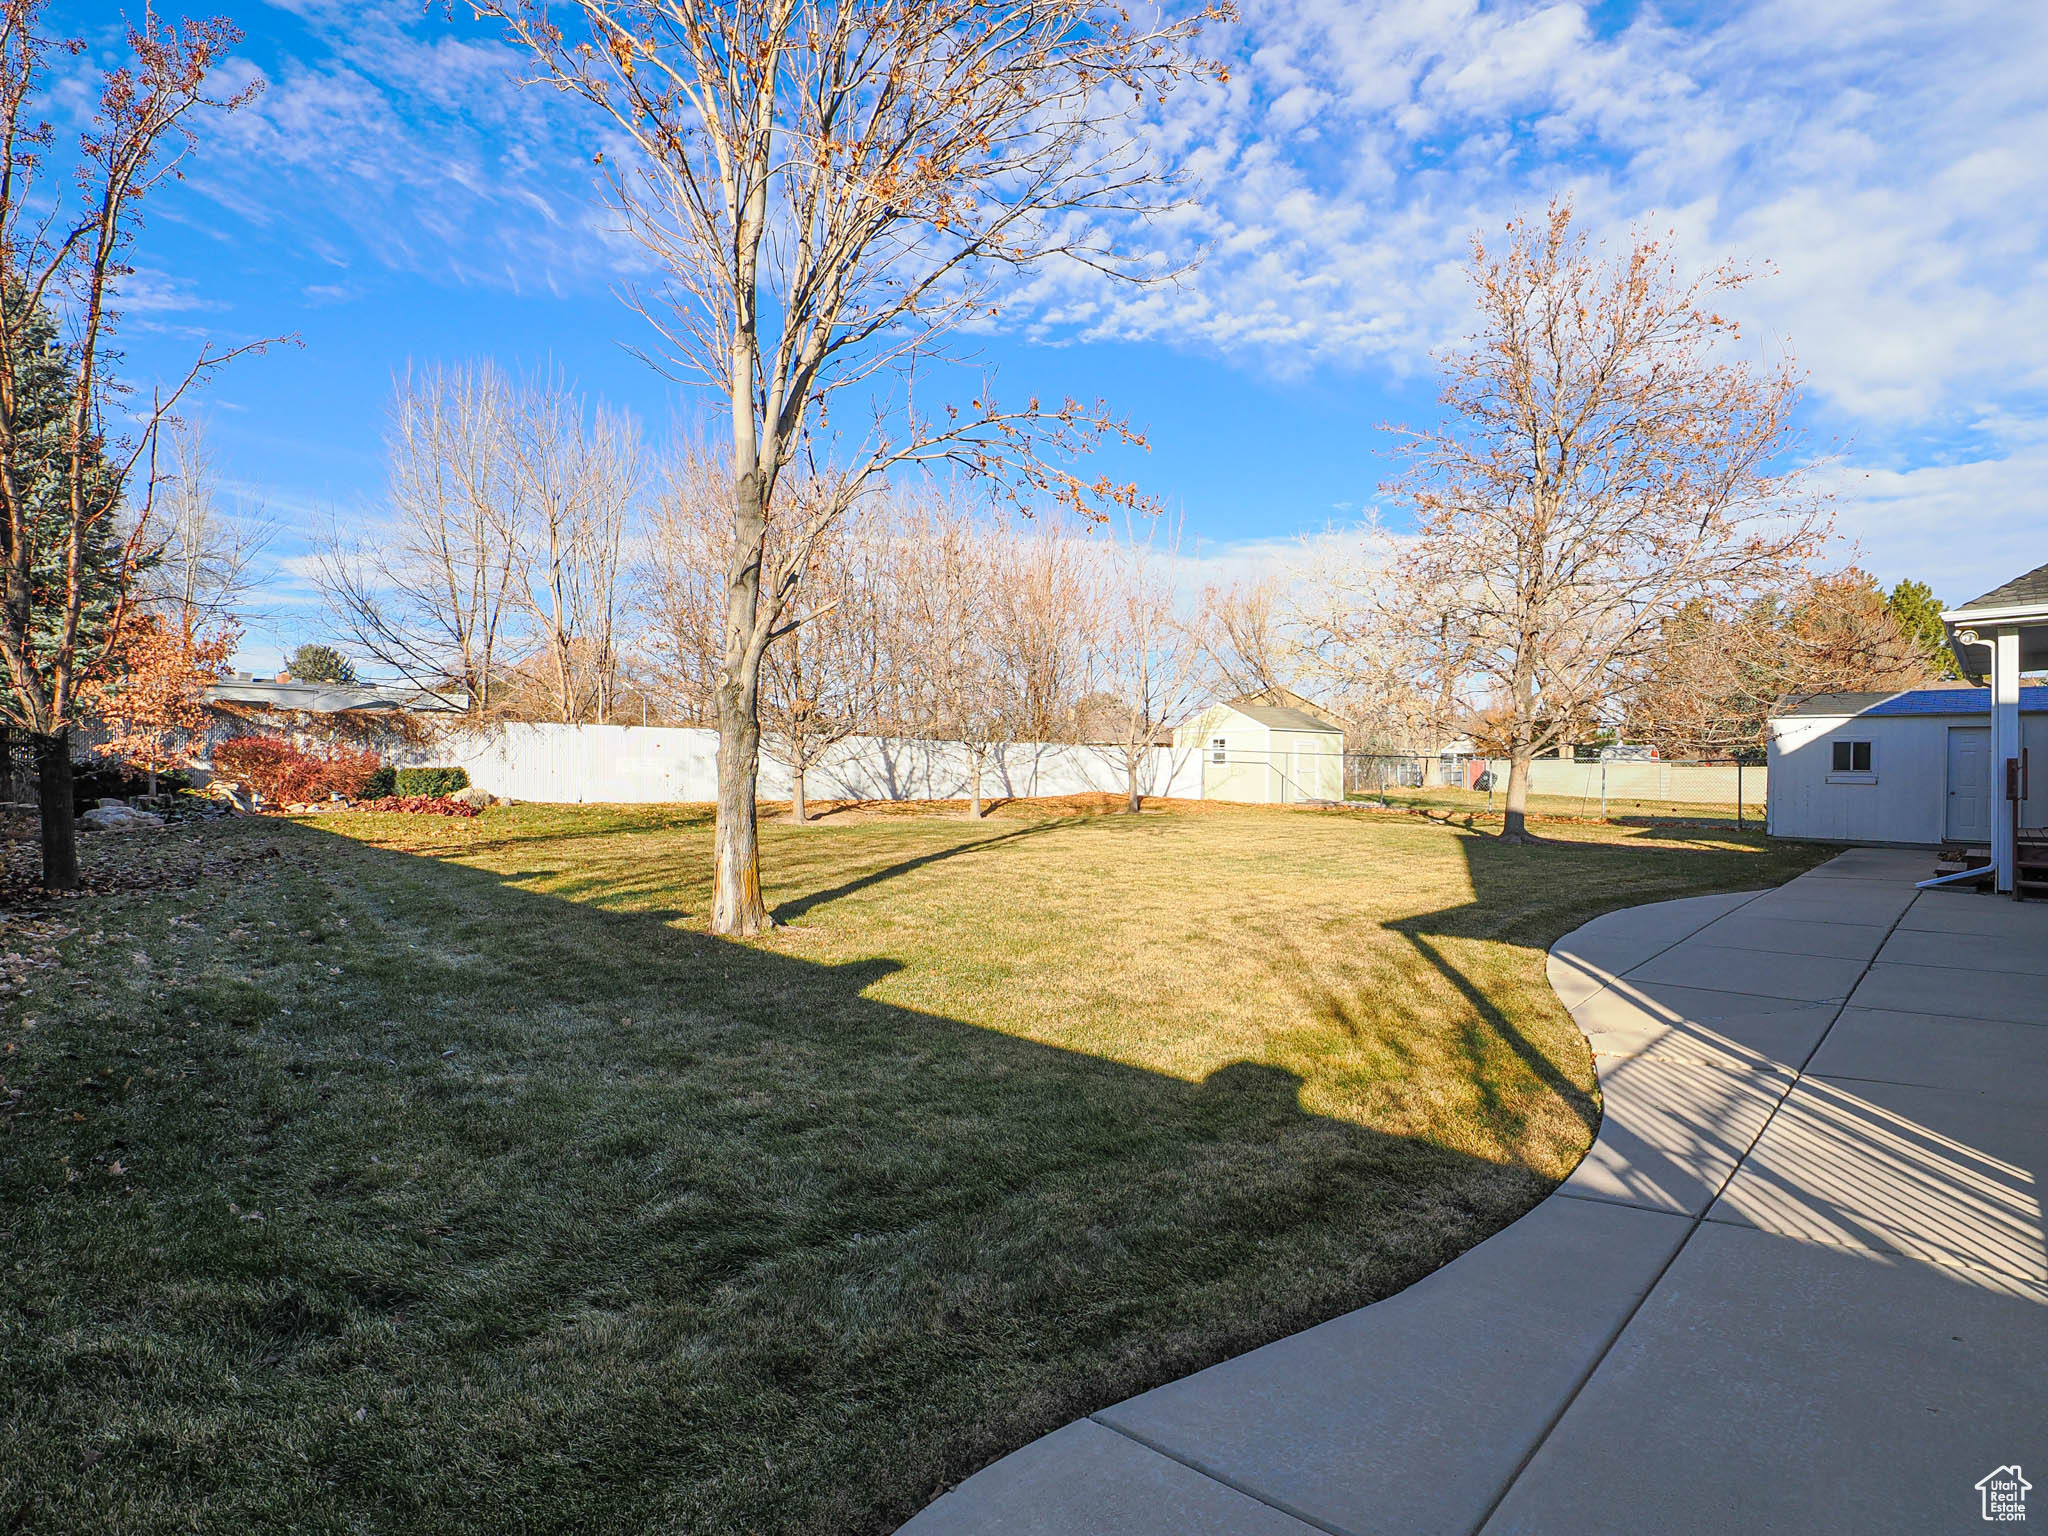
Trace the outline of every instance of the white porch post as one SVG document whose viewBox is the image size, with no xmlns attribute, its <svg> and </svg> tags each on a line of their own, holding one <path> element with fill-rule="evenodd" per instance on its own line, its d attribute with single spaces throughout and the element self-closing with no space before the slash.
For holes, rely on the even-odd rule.
<svg viewBox="0 0 2048 1536">
<path fill-rule="evenodd" d="M 2021 746 L 2019 704 L 2020 690 L 2020 632 L 2017 626 L 2002 626 L 1993 632 L 1990 676 L 1992 701 L 1991 757 L 1993 821 L 1991 843 L 1997 892 L 2011 893 L 2016 871 L 2016 852 L 2011 808 L 2006 801 L 2006 760 L 2019 757 Z"/>
</svg>

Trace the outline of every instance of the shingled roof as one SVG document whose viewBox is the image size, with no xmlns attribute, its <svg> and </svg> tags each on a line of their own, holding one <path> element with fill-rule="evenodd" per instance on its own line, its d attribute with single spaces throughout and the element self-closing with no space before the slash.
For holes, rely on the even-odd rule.
<svg viewBox="0 0 2048 1536">
<path fill-rule="evenodd" d="M 2022 673 L 2048 669 L 2048 565 L 2042 565 L 1942 615 L 1951 649 L 1965 678 L 1979 684 L 1987 679 L 1991 653 L 1988 644 L 1960 644 L 1957 640 L 1958 631 L 1974 629 L 1982 632 L 1981 639 L 1988 642 L 1995 630 L 2012 625 L 2019 631 L 2019 666 Z"/>
<path fill-rule="evenodd" d="M 2048 563 L 2011 580 L 1950 612 L 1946 617 L 1953 619 L 1963 616 L 2015 608 L 2036 607 L 2048 609 Z"/>
</svg>

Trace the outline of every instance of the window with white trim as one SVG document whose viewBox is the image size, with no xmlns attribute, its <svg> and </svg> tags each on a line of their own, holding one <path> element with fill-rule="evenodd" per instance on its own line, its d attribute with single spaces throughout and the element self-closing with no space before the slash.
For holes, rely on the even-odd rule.
<svg viewBox="0 0 2048 1536">
<path fill-rule="evenodd" d="M 1838 773 L 1869 773 L 1873 771 L 1873 743 L 1868 740 L 1837 740 L 1832 743 L 1832 771 Z"/>
<path fill-rule="evenodd" d="M 1212 764 L 1221 765 L 1227 762 L 1227 743 L 1225 738 L 1218 737 L 1211 740 L 1210 747 Z"/>
</svg>

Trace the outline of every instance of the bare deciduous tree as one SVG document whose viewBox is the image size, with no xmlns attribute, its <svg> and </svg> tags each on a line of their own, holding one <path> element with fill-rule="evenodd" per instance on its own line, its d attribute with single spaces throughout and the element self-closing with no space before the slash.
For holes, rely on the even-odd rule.
<svg viewBox="0 0 2048 1536">
<path fill-rule="evenodd" d="M 679 445 L 664 465 L 649 522 L 645 555 L 635 568 L 635 602 L 644 617 L 645 677 L 667 716 L 701 726 L 716 722 L 716 676 L 722 652 L 724 537 L 728 498 L 727 477 L 714 451 L 693 442 Z"/>
<path fill-rule="evenodd" d="M 1026 527 L 1012 518 L 993 523 L 982 535 L 994 543 L 997 556 L 992 573 L 992 636 L 997 662 L 1009 677 L 1014 730 L 1020 739 L 1042 744 L 1072 740 L 1076 730 L 1076 706 L 1086 690 L 1095 593 L 1090 550 L 1084 536 L 1055 512 L 1037 514 Z"/>
<path fill-rule="evenodd" d="M 1203 597 L 1203 622 L 1200 641 L 1206 660 L 1220 686 L 1241 698 L 1292 684 L 1296 669 L 1287 632 L 1289 615 L 1280 581 L 1269 574 L 1208 588 Z"/>
<path fill-rule="evenodd" d="M 730 507 L 717 697 L 720 749 L 711 931 L 740 936 L 765 930 L 755 817 L 761 659 L 786 626 L 815 546 L 847 503 L 903 465 L 942 462 L 1071 504 L 1136 501 L 1133 488 L 1083 480 L 1063 466 L 1104 436 L 1133 436 L 1103 405 L 999 404 L 986 383 L 967 401 L 932 410 L 910 385 L 963 324 L 995 315 L 1004 278 L 1054 258 L 1125 278 L 1160 277 L 1101 233 L 1161 205 L 1160 177 L 1127 128 L 1130 104 L 1201 69 L 1186 49 L 1202 16 L 1149 26 L 1094 0 L 584 0 L 552 12 L 543 0 L 471 0 L 532 53 L 550 83 L 596 108 L 625 146 L 608 175 L 612 204 L 667 277 L 659 293 L 634 302 L 657 327 L 670 362 L 718 393 L 731 419 Z M 840 416 L 859 418 L 862 434 L 828 478 L 846 493 L 796 506 L 779 494 L 792 463 L 836 458 L 816 446 L 831 396 L 855 388 Z M 778 565 L 767 564 L 769 526 L 787 521 Z"/>
<path fill-rule="evenodd" d="M 487 717 L 518 602 L 519 561 L 508 508 L 515 497 L 501 450 L 511 411 L 509 384 L 495 366 L 486 364 L 409 376 L 397 389 L 388 439 L 390 520 L 386 525 L 329 537 L 316 575 L 335 623 L 359 650 L 423 687 L 457 686 L 465 693 L 472 716 Z"/>
<path fill-rule="evenodd" d="M 1875 580 L 1859 569 L 1851 568 L 1806 579 L 1787 594 L 1772 594 L 1719 610 L 1703 600 L 1688 604 L 1661 622 L 1655 645 L 1644 654 L 1626 699 L 1625 725 L 1631 738 L 1651 742 L 1670 754 L 1762 752 L 1770 715 L 1826 693 L 1886 692 L 1931 686 L 1941 681 L 1921 644 L 1904 630 Z"/>
<path fill-rule="evenodd" d="M 1201 641 L 1202 615 L 1189 609 L 1176 583 L 1179 527 L 1148 519 L 1142 526 L 1127 521 L 1123 537 L 1103 551 L 1091 669 L 1098 731 L 1107 738 L 1097 744 L 1125 770 L 1128 813 L 1139 813 L 1159 738 L 1198 710 L 1213 686 Z"/>
<path fill-rule="evenodd" d="M 803 588 L 790 633 L 766 653 L 761 701 L 772 749 L 790 769 L 792 783 L 791 818 L 800 825 L 808 820 L 807 776 L 835 746 L 859 732 L 872 729 L 890 658 L 885 645 L 885 625 L 895 573 L 895 551 L 881 524 L 856 514 L 829 527 L 815 556 L 815 568 Z"/>
<path fill-rule="evenodd" d="M 1709 306 L 1745 280 L 1728 266 L 1687 282 L 1659 242 L 1638 236 L 1621 256 L 1603 260 L 1572 227 L 1570 204 L 1556 201 L 1541 222 L 1514 221 L 1499 252 L 1475 236 L 1470 274 L 1481 324 L 1471 346 L 1444 358 L 1446 423 L 1408 436 L 1409 472 L 1394 488 L 1412 504 L 1419 531 L 1399 563 L 1408 590 L 1432 595 L 1431 605 L 1508 727 L 1510 768 L 1503 838 L 1524 841 L 1529 762 L 1620 689 L 1668 615 L 1690 602 L 1779 587 L 1817 551 L 1825 532 L 1821 507 L 1801 494 L 1799 470 L 1783 468 L 1797 383 L 1790 365 L 1761 368 L 1734 355 L 1738 329 Z"/>
<path fill-rule="evenodd" d="M 643 481 L 638 430 L 630 418 L 600 406 L 593 411 L 562 379 L 547 374 L 517 385 L 489 363 L 427 373 L 398 387 L 389 439 L 389 521 L 332 535 L 321 554 L 317 577 L 336 625 L 360 650 L 424 688 L 459 687 L 474 718 L 489 717 L 524 685 L 531 696 L 535 668 L 547 679 L 541 707 L 567 722 L 608 718 L 619 669 L 619 614 L 625 545 Z"/>
<path fill-rule="evenodd" d="M 189 635 L 206 623 L 240 622 L 249 617 L 248 600 L 256 584 L 255 564 L 275 534 L 275 524 L 260 511 L 231 511 L 225 507 L 219 473 L 198 422 L 181 422 L 169 437 L 169 471 L 161 486 L 152 549 L 139 583 L 138 597 L 170 617 Z"/>
<path fill-rule="evenodd" d="M 6 719 L 32 736 L 38 764 L 44 884 L 66 890 L 78 885 L 69 737 L 80 689 L 114 666 L 137 572 L 152 533 L 159 436 L 179 400 L 203 375 L 264 342 L 223 350 L 205 346 L 185 376 L 141 406 L 124 401 L 106 366 L 144 199 L 178 171 L 197 139 L 192 123 L 201 112 L 234 110 L 252 97 L 253 87 L 227 99 L 210 95 L 207 82 L 241 34 L 224 19 L 166 24 L 146 9 L 127 33 L 124 59 L 100 73 L 89 121 L 70 156 L 54 154 L 55 132 L 37 114 L 47 93 L 64 88 L 50 56 L 76 57 L 84 44 L 54 41 L 43 29 L 42 0 L 0 0 L 0 516 L 0 658 L 7 668 Z M 125 415 L 133 424 L 124 434 L 112 426 Z"/>
<path fill-rule="evenodd" d="M 893 522 L 892 537 L 896 546 L 895 645 L 907 717 L 926 740 L 958 742 L 968 759 L 970 818 L 984 815 L 984 775 L 996 747 L 1015 738 L 1023 704 L 1017 678 L 1003 655 L 1001 600 L 1011 542 L 1004 528 L 986 526 L 957 506 L 934 495 L 906 500 Z"/>
<path fill-rule="evenodd" d="M 608 721 L 618 673 L 617 629 L 624 540 L 641 491 L 641 442 L 633 419 L 601 405 L 592 413 L 560 377 L 543 375 L 512 392 L 499 451 L 506 461 L 507 496 L 499 506 L 504 544 L 515 552 L 519 576 L 513 588 L 554 681 L 556 710 L 563 722 Z"/>
</svg>

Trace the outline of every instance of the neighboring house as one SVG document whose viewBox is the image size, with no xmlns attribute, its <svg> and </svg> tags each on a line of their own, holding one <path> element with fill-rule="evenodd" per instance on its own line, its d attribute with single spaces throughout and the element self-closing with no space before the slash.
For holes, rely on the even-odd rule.
<svg viewBox="0 0 2048 1536">
<path fill-rule="evenodd" d="M 440 694 L 409 685 L 339 684 L 294 681 L 286 674 L 264 679 L 251 674 L 230 674 L 206 690 L 204 697 L 216 723 L 207 733 L 206 747 L 239 734 L 273 734 L 304 741 L 330 742 L 339 739 L 380 747 L 407 743 L 417 737 L 426 717 L 456 715 L 466 707 L 463 696 Z"/>
<path fill-rule="evenodd" d="M 1341 801 L 1344 796 L 1344 731 L 1332 716 L 1290 694 L 1291 703 L 1266 702 L 1276 695 L 1270 692 L 1214 705 L 1174 731 L 1175 753 L 1199 752 L 1202 798 L 1255 803 L 1293 803 L 1307 801 Z"/>
<path fill-rule="evenodd" d="M 229 674 L 205 691 L 208 704 L 250 715 L 274 714 L 282 718 L 300 715 L 330 715 L 342 713 L 440 713 L 459 712 L 466 706 L 460 697 L 439 694 L 410 685 L 340 684 L 294 680 L 286 673 L 269 679 L 246 674 Z"/>
<path fill-rule="evenodd" d="M 1956 687 L 1902 692 L 1819 696 L 1769 720 L 1768 831 L 1776 837 L 1929 845 L 1949 841 L 1989 845 L 1999 815 L 2010 817 L 1994 779 L 1990 689 Z M 2023 827 L 2048 825 L 2048 685 L 2019 689 L 2018 713 L 2031 764 L 2031 795 L 2020 807 Z"/>
</svg>

